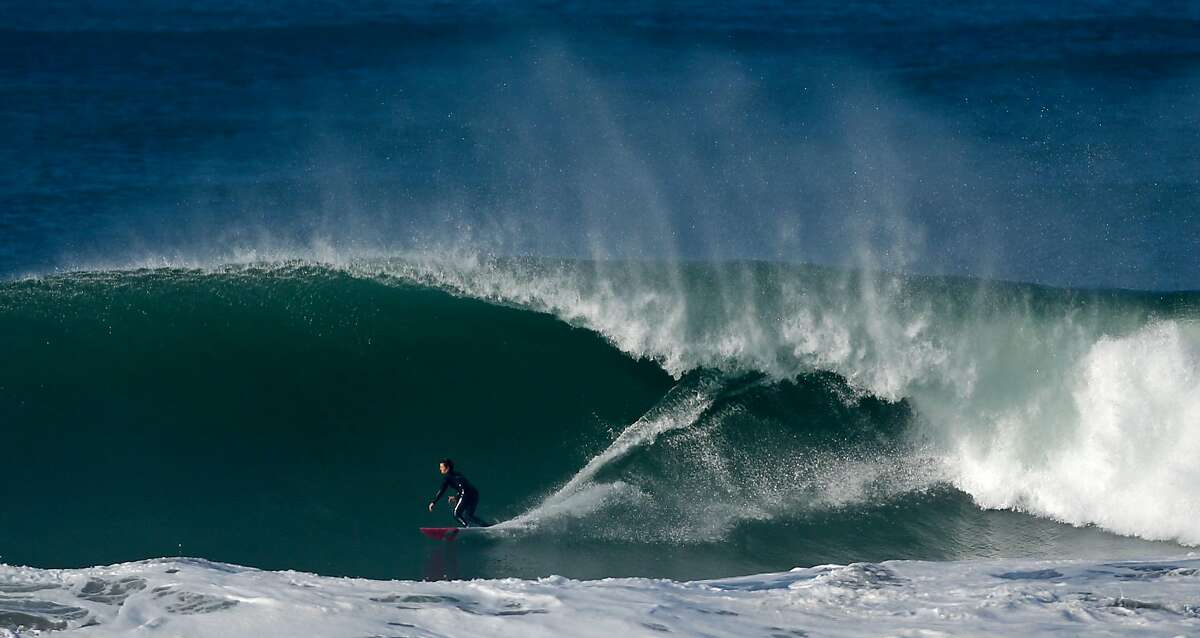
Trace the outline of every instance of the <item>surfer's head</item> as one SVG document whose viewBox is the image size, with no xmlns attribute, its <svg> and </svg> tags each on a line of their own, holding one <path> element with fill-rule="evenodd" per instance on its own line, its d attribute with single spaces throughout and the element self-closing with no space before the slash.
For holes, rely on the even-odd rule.
<svg viewBox="0 0 1200 638">
<path fill-rule="evenodd" d="M 439 470 L 441 474 L 446 474 L 453 471 L 454 465 L 453 461 L 449 458 L 445 458 L 439 462 Z"/>
</svg>

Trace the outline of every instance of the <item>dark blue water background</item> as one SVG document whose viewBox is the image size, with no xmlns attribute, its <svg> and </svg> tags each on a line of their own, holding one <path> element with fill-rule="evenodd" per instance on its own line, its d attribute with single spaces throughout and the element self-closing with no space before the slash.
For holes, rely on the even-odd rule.
<svg viewBox="0 0 1200 638">
<path fill-rule="evenodd" d="M 1194 289 L 1200 281 L 1200 154 L 1200 8 L 1189 2 L 956 3 L 953 7 L 871 2 L 730 3 L 416 2 L 14 2 L 0 1 L 0 276 L 146 261 L 210 263 L 281 251 L 318 257 L 463 243 L 501 254 L 714 258 L 743 257 L 964 274 L 1081 286 Z"/>
</svg>

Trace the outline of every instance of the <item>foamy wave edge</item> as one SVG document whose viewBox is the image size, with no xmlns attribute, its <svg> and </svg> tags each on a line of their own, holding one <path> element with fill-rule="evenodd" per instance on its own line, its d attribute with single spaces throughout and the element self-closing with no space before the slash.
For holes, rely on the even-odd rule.
<svg viewBox="0 0 1200 638">
<path fill-rule="evenodd" d="M 1047 561 L 882 562 L 800 568 L 785 572 L 693 582 L 632 578 L 580 581 L 554 576 L 533 580 L 509 579 L 437 582 L 389 581 L 326 577 L 290 571 L 265 571 L 191 558 L 170 558 L 83 569 L 48 570 L 0 565 L 0 637 L 36 635 L 225 637 L 320 636 L 657 636 L 662 634 L 724 636 L 879 635 L 882 626 L 892 635 L 1028 635 L 1059 631 L 1092 635 L 1175 636 L 1200 630 L 1200 559 L 1191 554 L 1176 559 L 1119 562 Z"/>
</svg>

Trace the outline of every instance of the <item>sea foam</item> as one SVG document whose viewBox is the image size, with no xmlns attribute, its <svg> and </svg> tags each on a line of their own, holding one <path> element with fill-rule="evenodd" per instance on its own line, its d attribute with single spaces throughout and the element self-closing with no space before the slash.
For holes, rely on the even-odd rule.
<svg viewBox="0 0 1200 638">
<path fill-rule="evenodd" d="M 645 636 L 676 635 L 797 637 L 811 635 L 862 636 L 1087 634 L 1097 636 L 1177 636 L 1200 632 L 1200 559 L 1189 557 L 1150 562 L 1010 561 L 924 562 L 895 561 L 800 568 L 785 572 L 693 582 L 631 578 L 578 581 L 555 576 L 533 580 L 508 579 L 439 582 L 387 581 L 325 577 L 292 571 L 272 572 L 189 558 L 162 559 L 83 569 L 49 570 L 0 566 L 0 636 L 7 638 L 51 632 L 55 635 L 99 637 L 131 635 L 185 637 L 360 636 Z"/>
</svg>

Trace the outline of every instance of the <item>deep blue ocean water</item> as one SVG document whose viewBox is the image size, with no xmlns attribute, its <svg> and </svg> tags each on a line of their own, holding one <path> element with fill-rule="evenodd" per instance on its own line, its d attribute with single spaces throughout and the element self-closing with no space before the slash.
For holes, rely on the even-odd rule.
<svg viewBox="0 0 1200 638">
<path fill-rule="evenodd" d="M 328 246 L 341 254 L 462 241 L 503 253 L 635 257 L 747 258 L 856 265 L 855 247 L 866 244 L 886 267 L 1080 286 L 1194 290 L 1200 275 L 1197 178 L 1199 14 L 1194 3 L 963 3 L 945 9 L 905 3 L 645 3 L 211 2 L 5 2 L 0 5 L 0 176 L 0 272 L 9 276 L 154 258 L 222 261 L 239 251 Z"/>
</svg>

